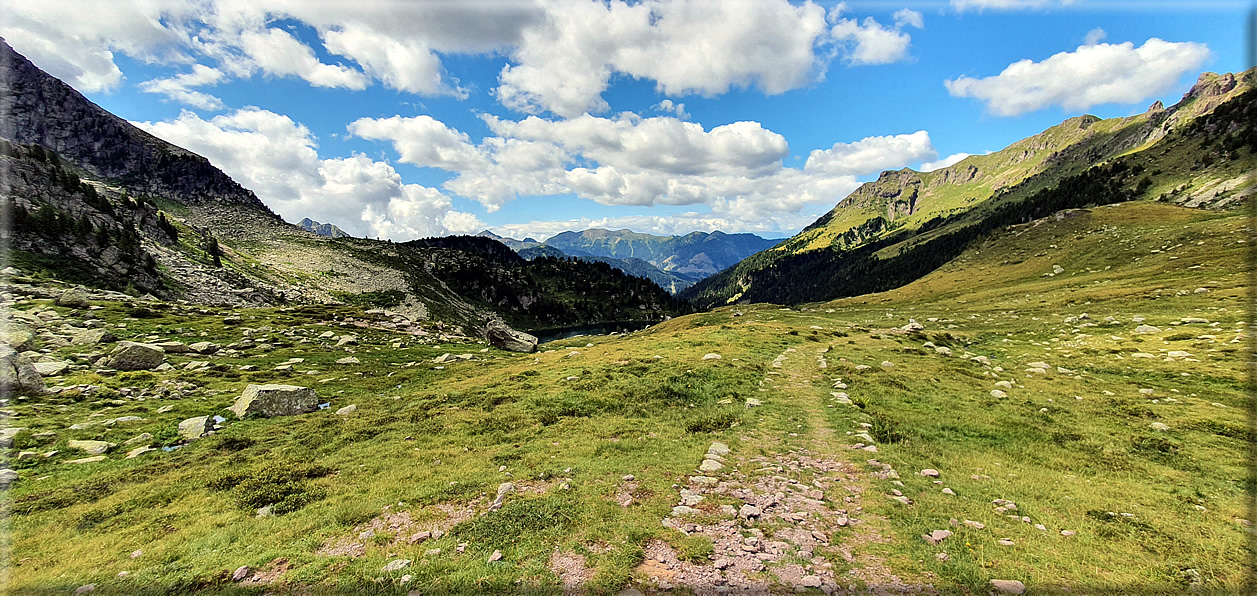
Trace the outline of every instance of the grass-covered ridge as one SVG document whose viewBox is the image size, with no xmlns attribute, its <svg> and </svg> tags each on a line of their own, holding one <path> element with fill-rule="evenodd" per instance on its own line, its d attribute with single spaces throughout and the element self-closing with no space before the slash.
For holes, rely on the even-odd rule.
<svg viewBox="0 0 1257 596">
<path fill-rule="evenodd" d="M 897 290 L 792 310 L 758 304 L 685 316 L 630 335 L 561 340 L 527 356 L 389 331 L 386 318 L 351 307 L 221 310 L 176 305 L 99 303 L 100 310 L 75 312 L 39 299 L 19 299 L 16 311 L 58 313 L 59 323 L 99 317 L 120 339 L 210 341 L 238 354 L 169 354 L 174 370 L 103 373 L 88 365 L 49 383 L 72 387 L 56 395 L 12 400 L 6 425 L 21 427 L 7 456 L 21 478 L 6 492 L 11 555 L 7 592 L 64 593 L 93 582 L 99 593 L 446 593 L 561 592 L 565 581 L 608 594 L 630 585 L 650 592 L 666 574 L 693 568 L 733 576 L 713 567 L 728 555 L 727 544 L 684 523 L 718 529 L 727 521 L 747 540 L 756 529 L 788 546 L 747 579 L 768 591 L 792 592 L 800 570 L 841 586 L 928 585 L 942 593 L 986 593 L 990 579 L 1018 579 L 1035 591 L 1179 593 L 1194 589 L 1234 592 L 1243 578 L 1246 426 L 1243 413 L 1244 218 L 1150 203 L 1130 203 L 1063 214 L 998 232 L 933 274 Z M 797 522 L 766 516 L 747 523 L 720 510 L 745 504 L 735 491 L 780 483 L 825 487 L 820 509 L 805 518 L 829 539 L 806 547 L 832 568 L 803 557 Z M 296 417 L 236 420 L 225 409 L 249 382 L 313 386 L 330 408 Z M 215 434 L 178 448 L 125 459 L 134 446 L 176 447 L 178 421 L 209 413 L 229 418 Z M 714 440 L 731 446 L 724 469 L 708 474 L 727 484 L 724 493 L 691 480 Z M 84 456 L 69 440 L 117 442 L 101 463 L 66 464 Z M 672 516 L 683 489 L 705 491 L 694 518 Z M 845 474 L 791 466 L 800 456 L 841 462 Z M 103 348 L 61 347 L 49 355 L 71 359 Z M 920 536 L 943 528 L 955 534 L 933 546 Z M 496 511 L 490 508 L 503 482 L 514 484 Z M 230 573 L 249 565 L 249 580 L 232 582 Z M 399 571 L 381 571 L 398 558 L 412 561 Z M 130 416 L 143 420 L 70 427 Z M 660 523 L 678 519 L 689 535 Z M 925 329 L 902 332 L 912 318 Z M 873 443 L 878 453 L 850 448 Z"/>
<path fill-rule="evenodd" d="M 770 301 L 791 304 L 887 290 L 911 282 L 948 261 L 991 230 L 1044 216 L 1060 209 L 1145 199 L 1196 207 L 1231 209 L 1243 204 L 1257 189 L 1252 172 L 1257 163 L 1257 129 L 1252 124 L 1257 107 L 1257 93 L 1252 87 L 1257 71 L 1232 76 L 1229 88 L 1215 75 L 1205 75 L 1179 105 L 1126 118 L 1103 120 L 1090 116 L 1078 117 L 991 154 L 969 157 L 950 167 L 922 174 L 908 169 L 883 173 L 879 179 L 865 184 L 799 234 L 681 292 L 680 296 L 703 308 L 727 304 Z"/>
</svg>

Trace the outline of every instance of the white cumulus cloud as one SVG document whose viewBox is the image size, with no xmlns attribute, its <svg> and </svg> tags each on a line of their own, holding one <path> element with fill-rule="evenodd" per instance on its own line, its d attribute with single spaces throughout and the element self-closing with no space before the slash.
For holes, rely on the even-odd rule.
<svg viewBox="0 0 1257 596">
<path fill-rule="evenodd" d="M 1116 44 L 1100 43 L 1078 47 L 1076 51 L 1058 53 L 1041 62 L 1024 60 L 1011 64 L 998 75 L 982 78 L 963 76 L 944 82 L 951 96 L 975 98 L 983 102 L 991 113 L 1001 116 L 1014 116 L 1056 105 L 1069 110 L 1081 110 L 1105 103 L 1132 104 L 1170 90 L 1184 74 L 1198 70 L 1211 54 L 1204 44 L 1189 42 L 1169 42 L 1152 37 L 1137 49 L 1131 42 Z"/>
<path fill-rule="evenodd" d="M 770 95 L 807 85 L 823 74 L 824 63 L 816 48 L 826 42 L 825 10 L 809 1 L 797 6 L 783 0 L 730 0 L 716 3 L 703 0 L 649 0 L 633 4 L 622 1 L 557 0 L 548 4 L 548 19 L 524 30 L 520 42 L 510 54 L 512 62 L 501 71 L 496 96 L 505 106 L 532 114 L 547 111 L 566 117 L 605 111 L 609 107 L 601 96 L 615 72 L 654 81 L 658 90 L 667 95 L 699 94 L 709 96 L 723 93 L 734 87 L 757 88 Z"/>
<path fill-rule="evenodd" d="M 948 167 L 957 163 L 972 155 L 968 153 L 960 152 L 948 156 L 942 159 L 935 161 L 922 163 L 919 169 L 923 172 L 929 172 Z"/>
<path fill-rule="evenodd" d="M 804 170 L 782 166 L 790 148 L 782 136 L 754 122 L 737 122 L 709 129 L 671 117 L 642 118 L 628 112 L 609 118 L 586 115 L 566 120 L 550 120 L 532 116 L 516 121 L 483 115 L 492 133 L 476 145 L 465 135 L 427 116 L 358 120 L 348 126 L 352 135 L 389 142 L 405 163 L 445 169 L 456 175 L 444 184 L 445 190 L 479 202 L 491 211 L 520 196 L 572 195 L 607 205 L 652 206 L 707 206 L 709 213 L 677 216 L 673 225 L 695 229 L 775 231 L 800 227 L 858 187 L 858 177 L 936 157 L 927 132 L 870 138 L 814 152 Z M 650 222 L 652 229 L 663 229 L 658 221 L 638 218 L 636 230 Z M 537 223 L 527 233 L 540 233 L 545 230 Z"/>
<path fill-rule="evenodd" d="M 830 20 L 833 24 L 830 33 L 834 41 L 846 47 L 846 61 L 853 65 L 865 65 L 886 64 L 904 60 L 907 56 L 911 41 L 910 35 L 902 30 L 906 27 L 924 28 L 924 18 L 921 13 L 906 8 L 894 13 L 894 25 L 889 27 L 881 25 L 872 17 L 865 18 L 863 22 L 853 19 L 839 17 L 841 11 L 845 10 L 845 5 L 839 4 L 830 14 Z"/>
<path fill-rule="evenodd" d="M 317 143 L 309 129 L 285 116 L 257 108 L 247 108 L 206 120 L 186 110 L 174 121 L 133 123 L 152 134 L 207 157 L 212 163 L 258 195 L 268 206 L 292 222 L 305 217 L 337 225 L 353 235 L 407 240 L 421 237 L 470 232 L 482 227 L 473 215 L 453 210 L 451 199 L 436 189 L 405 183 L 391 165 L 358 154 L 345 158 L 321 159 L 317 152 Z"/>
<path fill-rule="evenodd" d="M 143 82 L 138 86 L 141 91 L 163 95 L 172 100 L 180 103 L 205 110 L 216 111 L 226 108 L 221 100 L 207 93 L 195 90 L 194 87 L 215 85 L 224 80 L 225 76 L 220 70 L 200 64 L 194 64 L 190 73 L 183 73 L 167 78 L 155 79 Z"/>
<path fill-rule="evenodd" d="M 868 137 L 852 143 L 836 143 L 829 149 L 811 151 L 803 170 L 809 173 L 836 175 L 864 175 L 937 157 L 937 153 L 931 142 L 928 132 L 923 130 L 908 134 Z"/>
</svg>

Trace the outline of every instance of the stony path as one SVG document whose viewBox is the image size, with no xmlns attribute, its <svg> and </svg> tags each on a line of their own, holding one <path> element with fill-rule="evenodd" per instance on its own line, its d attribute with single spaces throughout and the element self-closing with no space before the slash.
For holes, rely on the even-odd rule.
<svg viewBox="0 0 1257 596">
<path fill-rule="evenodd" d="M 869 478 L 857 464 L 877 448 L 851 449 L 845 429 L 831 429 L 825 410 L 846 397 L 830 387 L 846 387 L 829 369 L 829 347 L 811 343 L 787 349 L 773 361 L 763 384 L 766 391 L 755 399 L 789 399 L 802 415 L 797 421 L 798 432 L 787 432 L 787 436 L 755 439 L 746 443 L 764 443 L 765 456 L 731 452 L 726 445 L 715 442 L 686 485 L 679 489 L 677 505 L 663 523 L 689 535 L 704 535 L 713 541 L 712 561 L 684 561 L 666 544 L 658 540 L 646 548 L 646 561 L 637 572 L 651 581 L 641 589 L 665 591 L 681 585 L 697 594 L 822 592 L 886 594 L 932 592 L 930 587 L 905 583 L 876 558 L 864 552 L 864 545 L 885 540 L 866 518 L 862 504 Z"/>
</svg>

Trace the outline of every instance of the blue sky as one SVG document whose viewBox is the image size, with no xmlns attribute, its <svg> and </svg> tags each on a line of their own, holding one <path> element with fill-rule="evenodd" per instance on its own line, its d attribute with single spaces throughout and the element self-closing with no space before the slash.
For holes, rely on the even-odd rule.
<svg viewBox="0 0 1257 596">
<path fill-rule="evenodd" d="M 1115 118 L 1141 112 L 1158 99 L 1171 106 L 1202 73 L 1244 70 L 1244 19 L 1252 3 L 1073 0 L 957 0 L 930 2 L 788 2 L 784 0 L 697 1 L 485 0 L 415 2 L 279 0 L 149 0 L 121 3 L 10 0 L 0 12 L 0 33 L 16 50 L 105 108 L 178 145 L 205 155 L 291 222 L 307 216 L 363 236 L 403 239 L 492 229 L 507 236 L 543 238 L 564 230 L 603 226 L 664 234 L 717 229 L 774 236 L 792 235 L 884 169 L 941 167 L 967 155 L 993 151 L 1081 113 Z"/>
</svg>

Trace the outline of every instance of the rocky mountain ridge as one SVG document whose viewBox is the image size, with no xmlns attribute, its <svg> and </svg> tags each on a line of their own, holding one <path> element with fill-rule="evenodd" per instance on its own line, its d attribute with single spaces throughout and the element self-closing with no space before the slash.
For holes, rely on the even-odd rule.
<svg viewBox="0 0 1257 596">
<path fill-rule="evenodd" d="M 1025 217 L 1043 217 L 1043 209 L 1076 207 L 1128 200 L 1156 200 L 1198 208 L 1230 209 L 1249 199 L 1257 188 L 1252 173 L 1255 168 L 1253 120 L 1257 69 L 1238 74 L 1203 73 L 1181 102 L 1169 108 L 1154 103 L 1143 115 L 1102 120 L 1093 116 L 1078 116 L 990 155 L 973 156 L 934 172 L 918 172 L 908 169 L 884 172 L 876 181 L 866 183 L 798 235 L 684 291 L 681 296 L 704 308 L 739 301 L 797 302 L 829 299 L 896 287 L 924 275 L 993 226 L 1024 222 Z"/>
</svg>

